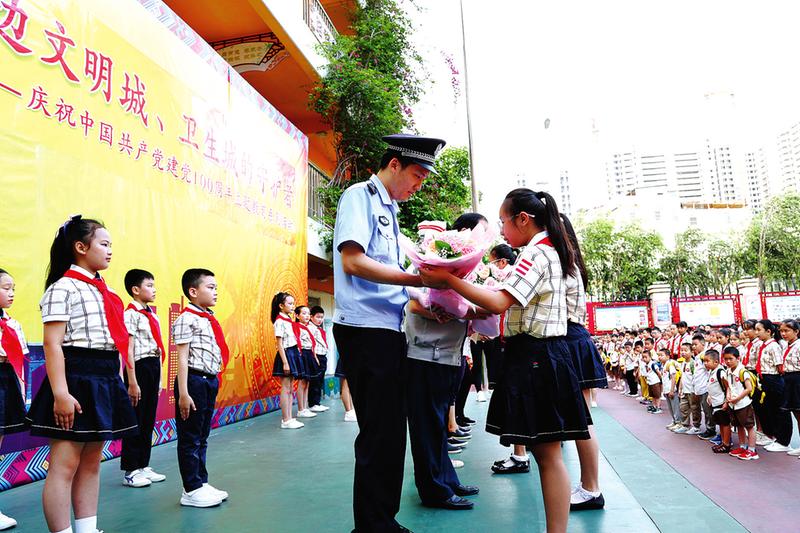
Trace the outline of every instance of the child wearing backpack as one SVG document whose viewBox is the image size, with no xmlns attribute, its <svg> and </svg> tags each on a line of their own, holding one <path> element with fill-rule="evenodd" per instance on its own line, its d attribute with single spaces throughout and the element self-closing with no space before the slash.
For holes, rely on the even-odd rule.
<svg viewBox="0 0 800 533">
<path fill-rule="evenodd" d="M 756 450 L 756 433 L 754 429 L 755 417 L 752 405 L 751 395 L 755 389 L 751 373 L 745 369 L 739 360 L 739 353 L 737 349 L 729 347 L 722 352 L 727 369 L 726 380 L 727 384 L 726 399 L 728 405 L 731 410 L 730 419 L 731 423 L 737 426 L 737 432 L 740 445 L 728 454 L 742 460 L 758 460 L 759 456 Z"/>
<path fill-rule="evenodd" d="M 659 360 L 663 367 L 662 378 L 664 394 L 666 398 L 666 402 L 672 421 L 665 429 L 672 430 L 682 427 L 680 413 L 680 398 L 678 392 L 678 387 L 681 375 L 679 367 L 678 361 L 671 359 L 671 351 L 667 348 L 662 348 L 659 352 Z"/>
<path fill-rule="evenodd" d="M 728 385 L 725 368 L 720 363 L 720 353 L 714 349 L 706 351 L 704 363 L 709 375 L 707 403 L 711 407 L 713 423 L 720 427 L 721 443 L 712 447 L 713 454 L 728 453 L 732 450 L 731 441 L 731 417 L 726 396 Z"/>
</svg>

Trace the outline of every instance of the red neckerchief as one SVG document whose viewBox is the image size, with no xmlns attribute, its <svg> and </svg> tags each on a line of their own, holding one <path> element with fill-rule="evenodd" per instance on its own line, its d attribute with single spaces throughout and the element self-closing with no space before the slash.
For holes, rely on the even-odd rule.
<svg viewBox="0 0 800 533">
<path fill-rule="evenodd" d="M 751 352 L 754 341 L 752 339 L 747 343 L 746 348 L 746 352 L 743 363 L 742 364 L 746 366 L 749 362 Z"/>
<path fill-rule="evenodd" d="M 26 359 L 23 353 L 22 346 L 16 331 L 7 323 L 11 318 L 0 310 L 0 329 L 2 332 L 2 347 L 6 354 L 8 361 L 13 367 L 15 372 L 20 379 L 23 379 L 23 361 Z"/>
<path fill-rule="evenodd" d="M 314 325 L 315 327 L 319 332 L 325 346 L 326 350 L 328 349 L 327 339 L 326 332 L 321 326 Z"/>
<path fill-rule="evenodd" d="M 299 330 L 307 332 L 311 340 L 312 348 L 311 346 L 312 353 L 315 352 L 316 344 L 316 342 L 313 334 L 309 328 L 305 325 L 299 322 L 297 322 Z M 298 346 L 302 349 L 302 343 Z"/>
<path fill-rule="evenodd" d="M 229 358 L 229 349 L 225 340 L 221 326 L 215 316 L 214 316 L 208 312 L 202 312 L 194 310 L 189 307 L 185 307 L 183 311 L 208 319 L 211 324 L 215 339 L 216 342 L 221 352 L 222 358 L 222 365 L 220 373 L 224 370 L 227 365 Z"/>
<path fill-rule="evenodd" d="M 133 303 L 130 303 L 127 308 L 142 314 L 146 317 L 149 323 L 151 333 L 160 351 L 161 357 L 161 361 L 163 364 L 165 357 L 165 350 L 163 344 L 160 327 L 159 323 L 151 309 L 147 306 L 142 309 L 137 308 Z"/>
<path fill-rule="evenodd" d="M 297 343 L 298 349 L 302 348 L 300 337 L 300 332 L 299 323 L 296 322 L 279 314 L 276 319 L 282 320 L 288 322 L 291 326 L 293 332 Z"/>
<path fill-rule="evenodd" d="M 770 339 L 762 344 L 759 350 L 755 370 L 759 377 L 761 376 L 761 365 L 762 355 L 765 348 L 769 345 L 776 342 L 774 339 Z"/>
<path fill-rule="evenodd" d="M 795 340 L 795 341 L 787 345 L 787 347 L 785 351 L 784 352 L 783 356 L 784 364 L 786 358 L 792 349 L 795 345 L 797 343 L 798 339 Z"/>
<path fill-rule="evenodd" d="M 128 366 L 130 366 L 128 358 L 129 335 L 124 322 L 124 310 L 122 301 L 119 296 L 112 292 L 108 287 L 103 279 L 99 277 L 91 278 L 73 269 L 70 269 L 65 272 L 64 277 L 82 281 L 95 287 L 102 294 L 104 311 L 111 336 L 117 349 L 120 353 Z"/>
</svg>

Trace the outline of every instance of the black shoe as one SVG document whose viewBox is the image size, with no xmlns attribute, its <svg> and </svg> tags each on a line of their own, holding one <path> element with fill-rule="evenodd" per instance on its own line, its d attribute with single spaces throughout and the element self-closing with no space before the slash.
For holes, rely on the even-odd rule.
<svg viewBox="0 0 800 533">
<path fill-rule="evenodd" d="M 458 425 L 458 430 L 463 432 L 467 434 L 471 434 L 472 428 L 468 425 L 463 425 L 465 426 Z"/>
<path fill-rule="evenodd" d="M 462 453 L 462 449 L 459 447 L 454 446 L 449 443 L 447 443 L 447 450 L 449 454 L 457 454 Z"/>
<path fill-rule="evenodd" d="M 456 421 L 459 426 L 467 426 L 472 425 L 476 423 L 476 421 L 472 419 L 465 416 L 463 417 L 458 417 L 457 416 Z"/>
<path fill-rule="evenodd" d="M 466 432 L 459 429 L 458 429 L 454 432 L 448 432 L 448 436 L 458 438 L 467 439 L 471 438 L 471 436 L 470 432 Z"/>
<path fill-rule="evenodd" d="M 600 495 L 589 500 L 576 504 L 570 504 L 570 511 L 592 510 L 596 510 L 604 508 L 604 498 L 602 494 Z"/>
<path fill-rule="evenodd" d="M 701 439 L 704 440 L 709 440 L 715 437 L 716 435 L 716 431 L 711 431 L 709 430 L 697 436 Z"/>
<path fill-rule="evenodd" d="M 446 500 L 437 502 L 423 502 L 423 506 L 452 510 L 468 510 L 474 508 L 474 503 L 455 494 Z"/>
<path fill-rule="evenodd" d="M 510 466 L 505 466 L 505 459 L 499 464 L 494 464 L 491 468 L 492 471 L 497 474 L 504 474 L 527 473 L 530 471 L 530 461 L 519 461 L 511 456 L 510 459 L 514 464 Z"/>
<path fill-rule="evenodd" d="M 454 493 L 457 495 L 462 497 L 475 495 L 479 493 L 479 489 L 477 486 L 465 485 L 459 485 L 452 488 Z"/>
<path fill-rule="evenodd" d="M 462 441 L 454 438 L 449 438 L 447 442 L 448 442 L 448 444 L 458 448 L 464 448 L 467 446 L 467 442 Z"/>
</svg>

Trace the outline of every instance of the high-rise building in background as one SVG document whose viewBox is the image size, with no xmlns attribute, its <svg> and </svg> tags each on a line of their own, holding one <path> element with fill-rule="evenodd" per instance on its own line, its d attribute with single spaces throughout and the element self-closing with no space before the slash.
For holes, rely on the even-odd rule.
<svg viewBox="0 0 800 533">
<path fill-rule="evenodd" d="M 774 180 L 777 187 L 777 192 L 788 190 L 796 192 L 800 192 L 800 122 L 797 122 L 788 129 L 782 132 L 777 135 L 777 155 L 779 168 L 778 173 Z"/>
<path fill-rule="evenodd" d="M 560 197 L 557 197 L 558 204 L 560 212 L 564 213 L 571 217 L 573 213 L 572 210 L 572 200 L 570 188 L 570 183 L 569 172 L 566 170 L 562 170 L 559 174 L 559 185 L 558 190 Z"/>
</svg>

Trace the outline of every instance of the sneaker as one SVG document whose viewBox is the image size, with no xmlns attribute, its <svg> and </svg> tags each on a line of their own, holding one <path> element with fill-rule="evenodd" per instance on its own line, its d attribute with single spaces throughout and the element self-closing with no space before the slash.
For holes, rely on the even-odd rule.
<svg viewBox="0 0 800 533">
<path fill-rule="evenodd" d="M 741 460 L 756 460 L 760 459 L 759 455 L 758 454 L 755 450 L 746 450 L 746 451 L 737 457 Z"/>
<path fill-rule="evenodd" d="M 212 491 L 206 486 L 202 486 L 202 487 L 188 493 L 184 491 L 180 499 L 180 504 L 184 506 L 200 507 L 200 508 L 217 506 L 223 501 L 216 493 Z"/>
<path fill-rule="evenodd" d="M 763 434 L 759 435 L 757 433 L 756 445 L 764 447 L 769 445 L 775 442 L 775 440 L 770 438 Z"/>
<path fill-rule="evenodd" d="M 796 448 L 787 452 L 787 455 L 800 457 L 800 448 Z"/>
<path fill-rule="evenodd" d="M 651 412 L 656 409 L 652 406 L 647 406 L 646 410 L 647 412 Z"/>
<path fill-rule="evenodd" d="M 709 440 L 717 436 L 716 431 L 711 431 L 709 430 L 697 436 L 702 440 Z"/>
<path fill-rule="evenodd" d="M 324 412 L 329 410 L 329 407 L 324 406 L 320 405 L 315 405 L 310 408 L 310 412 L 311 411 L 315 413 L 319 413 Z"/>
<path fill-rule="evenodd" d="M 674 422 L 671 423 L 664 427 L 671 431 L 680 427 L 680 423 Z"/>
<path fill-rule="evenodd" d="M 651 411 L 651 414 L 659 414 L 663 413 L 663 410 L 658 408 L 653 408 L 655 409 Z"/>
<path fill-rule="evenodd" d="M 150 467 L 146 467 L 141 470 L 145 477 L 151 481 L 155 483 L 164 481 L 167 477 L 164 475 L 156 472 Z"/>
<path fill-rule="evenodd" d="M 767 451 L 772 452 L 786 452 L 791 451 L 791 447 L 782 445 L 777 441 L 763 448 Z"/>
<path fill-rule="evenodd" d="M 317 414 L 313 412 L 309 409 L 305 409 L 301 411 L 298 411 L 297 416 L 297 418 L 313 418 L 317 416 Z"/>
<path fill-rule="evenodd" d="M 725 445 L 721 443 L 712 447 L 712 452 L 717 454 L 730 453 L 731 451 L 731 445 Z"/>
<path fill-rule="evenodd" d="M 0 514 L 0 530 L 9 529 L 17 525 L 17 521 L 14 519 L 1 513 Z"/>
<path fill-rule="evenodd" d="M 691 427 L 686 433 L 686 434 L 691 435 L 697 435 L 701 434 L 701 432 L 699 428 Z"/>
<path fill-rule="evenodd" d="M 149 486 L 152 482 L 144 473 L 141 469 L 138 469 L 125 474 L 123 480 L 123 485 L 130 487 L 136 488 L 140 488 Z"/>
<path fill-rule="evenodd" d="M 463 452 L 462 448 L 457 447 L 453 446 L 448 443 L 447 448 L 448 454 L 459 454 Z"/>
<path fill-rule="evenodd" d="M 674 433 L 679 434 L 685 434 L 688 432 L 688 428 L 684 426 L 681 423 L 676 429 L 672 430 Z"/>
<path fill-rule="evenodd" d="M 722 444 L 721 435 L 716 435 L 716 436 L 710 439 L 709 440 L 708 442 L 716 446 L 716 445 L 720 445 Z"/>
<path fill-rule="evenodd" d="M 357 419 L 355 410 L 346 411 L 346 412 L 344 416 L 344 421 L 347 422 L 357 422 Z"/>
<path fill-rule="evenodd" d="M 216 494 L 223 501 L 227 500 L 229 495 L 228 492 L 218 489 L 214 487 L 208 483 L 204 483 L 203 486 L 204 487 L 211 492 Z"/>
<path fill-rule="evenodd" d="M 449 438 L 447 442 L 451 446 L 458 448 L 465 448 L 467 445 L 467 443 L 462 441 L 456 440 L 452 438 Z"/>
<path fill-rule="evenodd" d="M 578 486 L 572 493 L 570 499 L 570 511 L 589 510 L 602 509 L 604 506 L 604 499 L 601 492 L 590 492 L 585 490 L 582 486 Z"/>
<path fill-rule="evenodd" d="M 596 401 L 592 400 L 591 403 L 591 407 L 594 408 L 598 407 L 598 405 Z"/>
<path fill-rule="evenodd" d="M 465 463 L 463 461 L 455 459 L 450 459 L 454 469 L 455 468 L 456 469 L 463 468 Z"/>
<path fill-rule="evenodd" d="M 293 418 L 288 421 L 281 421 L 281 429 L 298 429 L 304 427 L 304 424 Z"/>
<path fill-rule="evenodd" d="M 739 458 L 742 454 L 744 454 L 748 453 L 748 450 L 746 450 L 740 447 L 737 447 L 729 451 L 729 455 L 733 457 Z"/>
<path fill-rule="evenodd" d="M 478 391 L 477 396 L 477 401 L 480 402 L 486 402 L 487 400 L 487 398 L 485 392 L 481 390 L 482 391 Z"/>
</svg>

